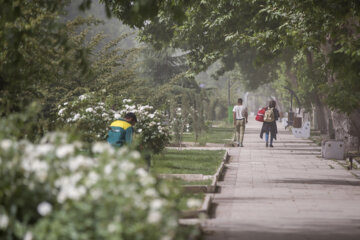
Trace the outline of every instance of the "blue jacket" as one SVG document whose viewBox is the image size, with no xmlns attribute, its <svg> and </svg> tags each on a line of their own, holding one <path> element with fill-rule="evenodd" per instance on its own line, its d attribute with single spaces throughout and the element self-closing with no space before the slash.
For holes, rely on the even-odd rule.
<svg viewBox="0 0 360 240">
<path fill-rule="evenodd" d="M 107 140 L 110 144 L 114 146 L 119 147 L 123 146 L 125 144 L 131 144 L 132 142 L 133 128 L 131 124 L 125 120 L 123 119 L 118 119 L 111 123 L 109 133 L 108 131 L 108 136 Z"/>
</svg>

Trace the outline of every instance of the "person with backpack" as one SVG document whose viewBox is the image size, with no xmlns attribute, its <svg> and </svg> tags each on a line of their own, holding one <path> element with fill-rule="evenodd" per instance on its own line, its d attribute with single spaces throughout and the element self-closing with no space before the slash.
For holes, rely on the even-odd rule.
<svg viewBox="0 0 360 240">
<path fill-rule="evenodd" d="M 124 119 L 120 118 L 111 123 L 110 128 L 107 139 L 108 143 L 115 147 L 120 147 L 124 145 L 124 144 L 128 144 L 128 145 L 132 143 L 133 127 L 137 122 L 137 118 L 135 114 L 131 112 L 128 112 L 124 117 Z"/>
<path fill-rule="evenodd" d="M 269 145 L 269 136 L 270 134 L 270 147 L 273 147 L 273 139 L 277 140 L 276 139 L 277 131 L 277 127 L 276 122 L 278 119 L 280 115 L 279 116 L 279 111 L 275 108 L 277 103 L 273 100 L 271 100 L 268 107 L 266 109 L 264 114 L 263 123 L 260 135 L 261 140 L 263 137 L 264 132 L 265 134 L 266 147 L 268 147 Z"/>
<path fill-rule="evenodd" d="M 240 98 L 238 99 L 238 103 L 233 109 L 233 120 L 236 132 L 235 134 L 236 136 L 237 146 L 244 147 L 243 142 L 244 135 L 245 129 L 245 125 L 248 121 L 248 114 L 246 106 L 243 106 L 242 103 L 242 98 Z"/>
</svg>

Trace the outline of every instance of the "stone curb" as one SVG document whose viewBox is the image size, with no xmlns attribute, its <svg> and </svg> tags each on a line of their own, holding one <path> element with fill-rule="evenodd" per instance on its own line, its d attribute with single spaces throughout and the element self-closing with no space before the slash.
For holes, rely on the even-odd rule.
<svg viewBox="0 0 360 240">
<path fill-rule="evenodd" d="M 226 151 L 224 155 L 223 159 L 215 174 L 213 176 L 212 183 L 209 185 L 184 185 L 183 188 L 186 193 L 197 193 L 201 192 L 206 193 L 216 193 L 217 183 L 221 177 L 222 177 L 225 165 L 228 161 L 229 157 L 228 151 Z"/>
<path fill-rule="evenodd" d="M 208 215 L 212 201 L 212 197 L 210 194 L 206 194 L 206 195 L 202 204 L 201 208 L 196 210 L 186 210 L 181 212 L 181 218 L 186 218 L 184 219 L 193 218 L 199 218 L 201 214 L 203 214 Z"/>
<path fill-rule="evenodd" d="M 206 194 L 206 195 L 202 204 L 202 206 L 200 209 L 194 210 L 183 211 L 181 214 L 181 218 L 185 219 L 192 218 L 199 218 L 200 215 L 203 214 L 208 217 L 210 213 L 211 206 L 213 198 L 213 194 Z M 217 171 L 214 176 L 213 179 L 212 183 L 207 190 L 209 190 L 210 189 L 214 191 L 211 193 L 215 193 L 217 185 L 217 183 L 222 175 L 225 167 L 225 163 L 227 163 L 229 159 L 229 154 L 227 150 L 224 155 L 223 160 Z M 206 186 L 201 186 L 204 187 L 208 187 Z"/>
<path fill-rule="evenodd" d="M 157 176 L 164 179 L 171 178 L 177 178 L 185 180 L 191 180 L 195 181 L 200 180 L 205 180 L 210 179 L 214 176 L 210 175 L 196 174 L 160 174 Z"/>
</svg>

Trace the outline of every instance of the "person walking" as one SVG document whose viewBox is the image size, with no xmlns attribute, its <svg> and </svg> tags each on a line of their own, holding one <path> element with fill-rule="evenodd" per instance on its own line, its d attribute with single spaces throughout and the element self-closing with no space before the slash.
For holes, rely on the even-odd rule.
<svg viewBox="0 0 360 240">
<path fill-rule="evenodd" d="M 243 106 L 242 103 L 243 102 L 242 98 L 239 98 L 238 100 L 238 104 L 234 106 L 233 111 L 233 120 L 235 128 L 235 132 L 237 144 L 237 146 L 244 147 L 243 142 L 245 129 L 245 125 L 248 121 L 248 114 L 246 106 Z"/>
<path fill-rule="evenodd" d="M 262 140 L 264 132 L 265 134 L 266 147 L 268 147 L 269 145 L 269 136 L 270 134 L 270 147 L 273 147 L 273 139 L 277 140 L 276 139 L 277 131 L 277 127 L 276 122 L 279 118 L 279 112 L 276 108 L 276 103 L 273 99 L 269 102 L 269 106 L 266 109 L 264 116 L 264 120 L 260 134 L 260 137 Z"/>
<path fill-rule="evenodd" d="M 132 139 L 133 133 L 134 132 L 133 127 L 137 122 L 137 118 L 135 114 L 131 112 L 129 112 L 123 117 L 125 118 L 120 118 L 111 123 L 110 128 L 107 139 L 108 143 L 112 145 L 112 146 L 119 147 L 123 146 L 125 144 L 129 145 L 132 143 Z"/>
</svg>

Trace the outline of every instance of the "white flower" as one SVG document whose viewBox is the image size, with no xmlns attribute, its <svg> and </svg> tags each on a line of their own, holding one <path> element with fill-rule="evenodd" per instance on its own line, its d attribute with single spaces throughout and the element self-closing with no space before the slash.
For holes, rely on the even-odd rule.
<svg viewBox="0 0 360 240">
<path fill-rule="evenodd" d="M 1 148 L 6 151 L 10 149 L 10 148 L 13 144 L 13 143 L 12 141 L 8 139 L 5 139 L 1 141 L 0 144 Z"/>
<path fill-rule="evenodd" d="M 56 152 L 56 156 L 59 158 L 64 158 L 65 156 L 73 154 L 75 149 L 74 150 L 74 145 L 70 144 L 64 144 L 57 148 Z"/>
<path fill-rule="evenodd" d="M 43 156 L 48 154 L 49 153 L 54 150 L 54 145 L 50 144 L 41 144 L 36 146 L 36 150 L 37 154 L 41 156 L 42 154 Z"/>
<path fill-rule="evenodd" d="M 27 231 L 24 236 L 23 240 L 32 240 L 33 238 L 33 234 L 31 232 Z"/>
<path fill-rule="evenodd" d="M 148 117 L 150 118 L 154 118 L 155 115 L 153 114 L 149 114 Z"/>
<path fill-rule="evenodd" d="M 127 172 L 131 171 L 135 168 L 135 164 L 129 161 L 122 161 L 119 165 L 119 167 L 122 171 Z"/>
<path fill-rule="evenodd" d="M 135 159 L 139 159 L 141 156 L 139 152 L 137 151 L 133 151 L 130 153 L 130 157 Z"/>
<path fill-rule="evenodd" d="M 29 172 L 34 172 L 36 176 L 41 182 L 45 182 L 46 178 L 47 178 L 49 166 L 48 165 L 46 162 L 35 159 L 30 156 L 28 157 L 30 158 L 23 158 L 22 164 L 21 165 L 23 169 Z"/>
<path fill-rule="evenodd" d="M 115 113 L 114 116 L 115 119 L 117 119 L 121 118 L 121 115 L 119 113 Z"/>
<path fill-rule="evenodd" d="M 200 207 L 202 203 L 201 202 L 200 200 L 192 198 L 191 198 L 187 200 L 187 204 L 188 208 L 195 208 Z"/>
<path fill-rule="evenodd" d="M 107 164 L 104 168 L 104 172 L 107 176 L 108 175 L 112 172 L 112 168 L 111 164 Z"/>
<path fill-rule="evenodd" d="M 142 131 L 142 129 L 138 129 L 138 133 L 141 133 Z"/>
<path fill-rule="evenodd" d="M 86 99 L 87 97 L 85 94 L 80 96 L 79 95 L 79 100 L 81 100 L 81 101 Z"/>
<path fill-rule="evenodd" d="M 9 221 L 9 219 L 7 215 L 5 214 L 0 214 L 0 229 L 6 229 L 8 225 Z"/>
<path fill-rule="evenodd" d="M 145 177 L 149 174 L 146 172 L 147 171 L 142 168 L 138 168 L 136 171 L 136 174 L 140 176 L 141 177 Z"/>
<path fill-rule="evenodd" d="M 102 116 L 103 118 L 107 118 L 109 115 L 107 113 L 103 113 Z"/>
<path fill-rule="evenodd" d="M 63 108 L 59 110 L 58 113 L 59 116 L 63 116 L 63 113 L 66 109 L 67 108 Z"/>
<path fill-rule="evenodd" d="M 96 173 L 92 171 L 88 174 L 88 176 L 85 183 L 87 187 L 89 187 L 95 184 L 96 184 L 99 179 L 99 175 Z"/>
<path fill-rule="evenodd" d="M 59 203 L 63 203 L 66 199 L 72 199 L 77 200 L 81 198 L 86 192 L 85 186 L 81 186 L 77 187 L 76 184 L 80 181 L 82 177 L 82 173 L 77 173 L 75 174 L 70 176 L 66 176 L 59 179 L 55 181 L 55 186 L 59 187 L 60 191 L 57 197 L 57 199 Z"/>
<path fill-rule="evenodd" d="M 76 121 L 81 118 L 81 115 L 78 113 L 76 114 L 75 115 L 72 120 L 72 121 Z"/>
<path fill-rule="evenodd" d="M 111 233 L 116 231 L 117 227 L 114 223 L 110 223 L 107 227 L 108 232 L 110 232 Z"/>
<path fill-rule="evenodd" d="M 94 109 L 90 107 L 91 108 L 87 108 L 85 111 L 85 112 L 89 112 L 90 113 L 94 112 Z"/>
<path fill-rule="evenodd" d="M 46 202 L 42 202 L 37 206 L 37 210 L 38 212 L 41 216 L 45 216 L 47 215 L 52 211 L 52 207 L 50 203 Z"/>
<path fill-rule="evenodd" d="M 160 212 L 158 211 L 150 211 L 147 218 L 147 222 L 151 224 L 154 224 L 160 222 L 160 221 L 162 217 Z"/>
<path fill-rule="evenodd" d="M 127 175 L 125 173 L 121 172 L 118 174 L 118 178 L 121 182 L 122 181 L 126 180 Z"/>
<path fill-rule="evenodd" d="M 69 167 L 71 171 L 76 171 L 78 168 L 83 167 L 88 167 L 93 165 L 94 164 L 93 160 L 82 155 L 81 155 L 76 156 L 76 157 L 69 160 Z"/>
<path fill-rule="evenodd" d="M 158 195 L 158 194 L 154 188 L 149 188 L 145 190 L 144 195 L 150 197 L 157 197 Z"/>
<path fill-rule="evenodd" d="M 100 189 L 94 189 L 90 191 L 90 193 L 91 197 L 95 200 L 99 199 L 103 193 Z"/>
<path fill-rule="evenodd" d="M 141 177 L 140 179 L 140 183 L 144 186 L 150 185 L 155 183 L 155 179 L 154 178 L 150 176 L 145 176 L 147 177 Z"/>
<path fill-rule="evenodd" d="M 163 200 L 159 199 L 153 199 L 155 200 L 151 201 L 150 206 L 151 209 L 155 210 L 159 210 L 163 205 Z"/>
<path fill-rule="evenodd" d="M 93 144 L 92 149 L 93 153 L 102 153 L 106 151 L 111 154 L 115 153 L 114 152 L 114 148 L 112 146 L 105 142 L 95 142 L 97 143 Z"/>
</svg>

